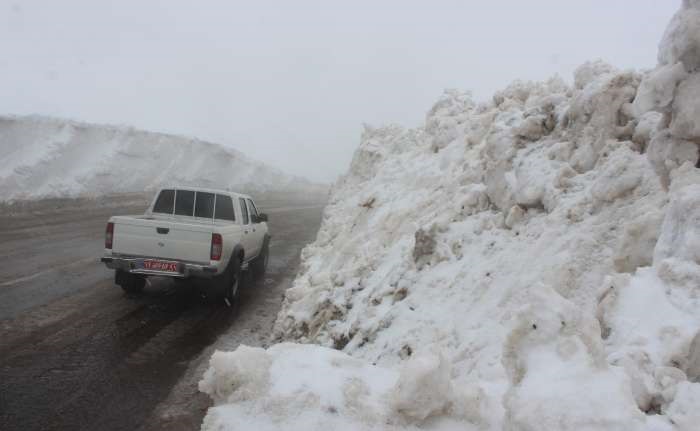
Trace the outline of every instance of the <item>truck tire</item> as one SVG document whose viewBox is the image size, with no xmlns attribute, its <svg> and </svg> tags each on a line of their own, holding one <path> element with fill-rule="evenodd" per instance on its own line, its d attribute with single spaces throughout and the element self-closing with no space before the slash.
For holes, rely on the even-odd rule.
<svg viewBox="0 0 700 431">
<path fill-rule="evenodd" d="M 251 267 L 254 279 L 260 279 L 265 275 L 268 264 L 269 258 L 269 237 L 266 237 L 263 244 L 260 254 L 251 262 Z"/>
<path fill-rule="evenodd" d="M 219 295 L 231 306 L 237 299 L 240 291 L 242 277 L 241 276 L 241 262 L 239 257 L 232 257 L 232 261 L 224 273 L 218 276 L 213 279 L 213 285 Z"/>
<path fill-rule="evenodd" d="M 115 274 L 115 283 L 121 286 L 121 288 L 127 293 L 132 294 L 141 293 L 145 285 L 145 277 L 129 273 L 121 270 L 117 270 Z"/>
</svg>

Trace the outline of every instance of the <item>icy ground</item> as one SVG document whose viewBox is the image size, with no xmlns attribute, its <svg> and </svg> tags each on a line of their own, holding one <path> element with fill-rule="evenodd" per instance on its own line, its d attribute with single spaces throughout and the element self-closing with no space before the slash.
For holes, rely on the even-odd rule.
<svg viewBox="0 0 700 431">
<path fill-rule="evenodd" d="M 658 68 L 647 72 L 619 71 L 599 61 L 580 66 L 571 87 L 557 78 L 542 83 L 516 82 L 485 103 L 475 103 L 468 94 L 448 90 L 430 111 L 423 128 L 367 127 L 348 173 L 335 185 L 317 240 L 303 251 L 300 274 L 287 294 L 275 327 L 277 338 L 302 344 L 281 343 L 266 350 L 242 346 L 234 352 L 216 352 L 199 387 L 215 402 L 201 427 L 206 430 L 337 430 L 412 429 L 445 430 L 665 430 L 698 431 L 700 424 L 700 171 L 697 167 L 700 138 L 700 0 L 685 0 L 660 43 Z"/>
<path fill-rule="evenodd" d="M 42 117 L 0 117 L 0 200 L 25 199 L 52 197 L 96 196 L 110 193 L 150 191 L 169 184 L 183 184 L 195 186 L 226 187 L 254 192 L 273 190 L 292 190 L 321 189 L 304 179 L 292 176 L 248 158 L 241 153 L 218 145 L 190 138 L 141 131 L 125 127 L 95 125 Z"/>
</svg>

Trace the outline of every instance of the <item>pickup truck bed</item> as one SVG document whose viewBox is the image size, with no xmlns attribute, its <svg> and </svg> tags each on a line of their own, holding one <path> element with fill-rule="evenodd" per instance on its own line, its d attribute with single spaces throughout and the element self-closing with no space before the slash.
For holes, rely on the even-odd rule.
<svg viewBox="0 0 700 431">
<path fill-rule="evenodd" d="M 212 233 L 217 230 L 215 225 L 210 222 L 181 222 L 169 220 L 157 219 L 147 216 L 119 216 L 111 219 L 115 226 L 112 254 L 137 255 L 209 264 L 210 258 L 210 248 Z"/>
</svg>

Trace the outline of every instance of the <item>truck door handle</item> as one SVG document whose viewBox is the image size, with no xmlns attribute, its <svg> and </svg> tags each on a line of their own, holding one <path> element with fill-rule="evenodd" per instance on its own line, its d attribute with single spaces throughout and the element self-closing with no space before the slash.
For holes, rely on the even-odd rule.
<svg viewBox="0 0 700 431">
<path fill-rule="evenodd" d="M 158 234 L 168 234 L 169 232 L 169 228 L 167 228 L 157 227 L 156 229 Z"/>
<path fill-rule="evenodd" d="M 248 233 L 247 229 L 246 231 L 244 231 L 245 234 L 249 234 Z"/>
</svg>

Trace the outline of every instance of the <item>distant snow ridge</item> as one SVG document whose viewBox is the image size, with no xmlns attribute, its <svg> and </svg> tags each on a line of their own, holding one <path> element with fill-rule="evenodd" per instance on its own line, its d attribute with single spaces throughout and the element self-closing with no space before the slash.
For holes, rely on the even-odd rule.
<svg viewBox="0 0 700 431">
<path fill-rule="evenodd" d="M 120 192 L 152 191 L 161 186 L 171 184 L 241 189 L 249 191 L 284 190 L 299 190 L 316 187 L 305 179 L 292 176 L 248 158 L 239 152 L 219 145 L 184 137 L 147 132 L 125 127 L 94 125 L 50 118 L 32 116 L 28 117 L 0 117 L 0 200 L 27 199 L 46 197 L 91 196 Z"/>
<path fill-rule="evenodd" d="M 255 365 L 242 362 L 250 353 L 244 348 L 214 358 L 200 388 L 213 396 L 216 406 L 210 409 L 202 429 L 390 429 L 552 431 L 583 430 L 699 430 L 700 422 L 700 171 L 697 167 L 700 138 L 700 1 L 685 1 L 660 44 L 659 66 L 649 73 L 623 72 L 597 61 L 579 67 L 573 88 L 556 78 L 543 83 L 517 82 L 495 95 L 491 102 L 478 104 L 467 94 L 448 90 L 429 112 L 425 126 L 411 131 L 395 126 L 366 129 L 349 171 L 335 186 L 316 242 L 305 248 L 300 273 L 287 295 L 275 329 L 279 338 L 322 346 L 286 344 L 255 350 Z M 248 391 L 251 376 L 258 376 L 256 391 Z"/>
</svg>

